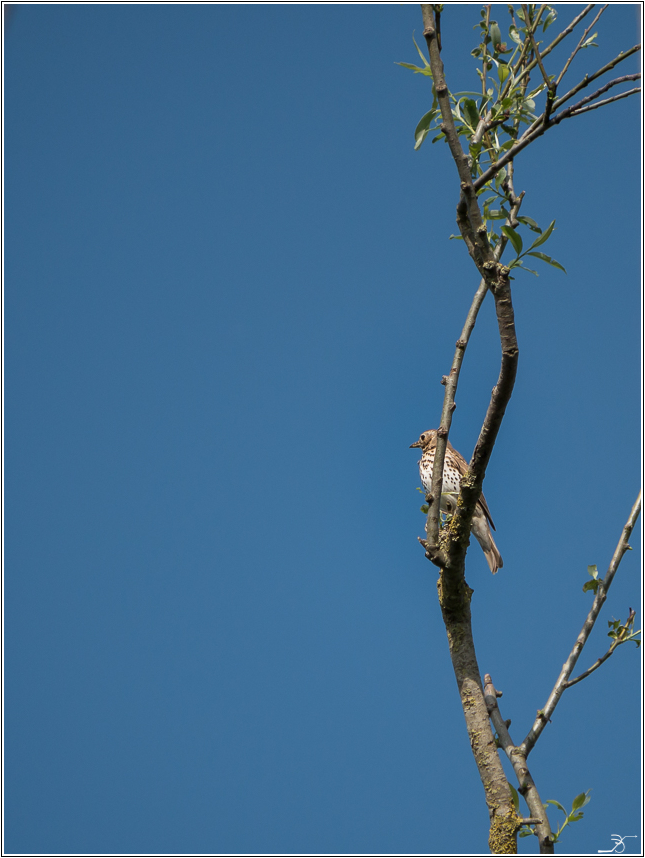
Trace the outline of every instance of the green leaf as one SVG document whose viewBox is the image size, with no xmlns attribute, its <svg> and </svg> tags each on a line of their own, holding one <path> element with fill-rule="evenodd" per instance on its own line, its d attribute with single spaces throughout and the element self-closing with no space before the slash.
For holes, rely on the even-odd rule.
<svg viewBox="0 0 645 858">
<path fill-rule="evenodd" d="M 581 48 L 585 48 L 593 46 L 594 47 L 598 47 L 598 45 L 593 41 L 597 38 L 598 34 L 597 32 L 590 37 L 586 40 L 585 40 L 581 46 Z"/>
<path fill-rule="evenodd" d="M 427 60 L 416 42 L 416 41 L 413 33 L 413 41 L 419 55 L 425 67 L 429 68 L 429 64 Z"/>
<path fill-rule="evenodd" d="M 419 149 L 428 133 L 432 122 L 438 113 L 437 109 L 432 109 L 422 117 L 417 126 L 414 133 L 415 139 L 415 144 L 414 148 L 415 150 Z"/>
<path fill-rule="evenodd" d="M 511 227 L 505 225 L 501 227 L 501 230 L 506 236 L 510 241 L 515 251 L 518 255 L 522 253 L 523 243 L 521 236 Z"/>
<path fill-rule="evenodd" d="M 427 515 L 429 511 L 429 506 L 428 504 L 424 504 L 420 507 L 420 511 L 424 514 Z"/>
<path fill-rule="evenodd" d="M 598 577 L 598 571 L 597 566 L 595 563 L 594 565 L 590 565 L 587 567 L 588 573 L 591 576 L 595 579 L 599 578 Z"/>
<path fill-rule="evenodd" d="M 489 21 L 489 30 L 490 36 L 494 51 L 497 53 L 502 42 L 502 38 L 500 29 L 496 21 Z"/>
<path fill-rule="evenodd" d="M 508 65 L 501 63 L 498 66 L 498 76 L 501 84 L 503 84 L 509 74 L 509 70 Z"/>
<path fill-rule="evenodd" d="M 526 216 L 518 216 L 517 220 L 527 226 L 533 231 L 541 234 L 542 231 L 538 224 L 532 219 Z"/>
<path fill-rule="evenodd" d="M 432 77 L 431 72 L 429 68 L 423 68 L 416 66 L 412 64 L 401 62 L 396 63 L 397 64 L 403 67 L 414 71 L 414 73 L 420 73 Z"/>
<path fill-rule="evenodd" d="M 520 838 L 521 837 L 525 837 L 533 835 L 535 832 L 529 828 L 527 826 L 526 828 L 522 828 L 518 833 Z"/>
<path fill-rule="evenodd" d="M 521 269 L 528 272 L 529 272 L 535 275 L 535 276 L 539 276 L 538 272 L 534 270 L 529 268 L 523 264 L 522 260 L 518 260 L 517 263 L 517 267 L 523 268 Z"/>
<path fill-rule="evenodd" d="M 470 126 L 475 130 L 478 124 L 480 119 L 476 104 L 474 100 L 466 98 L 463 103 L 463 108 L 465 116 Z"/>
<path fill-rule="evenodd" d="M 550 804 L 555 806 L 562 811 L 565 815 L 566 817 L 566 810 L 560 803 L 555 800 L 548 800 L 547 799 L 546 804 Z"/>
<path fill-rule="evenodd" d="M 514 806 L 516 812 L 519 812 L 519 796 L 517 791 L 513 785 L 509 783 L 509 786 L 511 793 Z"/>
<path fill-rule="evenodd" d="M 554 23 L 557 18 L 557 13 L 555 9 L 549 7 L 549 11 L 542 24 L 543 32 L 545 32 L 548 27 L 553 23 Z"/>
<path fill-rule="evenodd" d="M 589 794 L 591 791 L 591 789 L 585 792 L 578 795 L 574 800 L 572 806 L 572 811 L 575 811 L 587 805 L 591 801 Z"/>
<path fill-rule="evenodd" d="M 555 219 L 547 228 L 532 244 L 528 250 L 532 250 L 537 247 L 541 245 L 547 241 L 554 229 L 555 223 Z"/>
<path fill-rule="evenodd" d="M 583 586 L 583 592 L 593 591 L 594 595 L 597 591 L 600 583 L 598 580 L 593 580 L 586 582 Z"/>
<path fill-rule="evenodd" d="M 513 24 L 509 28 L 509 34 L 510 38 L 520 46 L 523 44 L 523 40 L 520 35 L 517 29 Z"/>
<path fill-rule="evenodd" d="M 449 237 L 450 240 L 463 240 L 463 237 L 464 236 L 451 234 Z"/>
<path fill-rule="evenodd" d="M 549 264 L 561 270 L 565 273 L 567 273 L 565 268 L 559 263 L 555 260 L 547 255 L 541 252 L 527 252 L 527 255 L 531 256 L 536 257 Z"/>
<path fill-rule="evenodd" d="M 574 798 L 572 805 L 572 811 L 575 811 L 584 806 L 587 802 L 587 797 L 585 793 L 582 793 Z"/>
</svg>

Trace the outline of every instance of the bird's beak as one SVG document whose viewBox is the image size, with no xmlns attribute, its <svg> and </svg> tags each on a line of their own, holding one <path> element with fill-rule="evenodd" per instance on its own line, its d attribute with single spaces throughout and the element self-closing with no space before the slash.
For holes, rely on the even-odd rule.
<svg viewBox="0 0 645 858">
<path fill-rule="evenodd" d="M 416 442 L 410 445 L 410 448 L 416 448 L 421 447 L 421 445 L 420 441 L 416 441 Z"/>
</svg>

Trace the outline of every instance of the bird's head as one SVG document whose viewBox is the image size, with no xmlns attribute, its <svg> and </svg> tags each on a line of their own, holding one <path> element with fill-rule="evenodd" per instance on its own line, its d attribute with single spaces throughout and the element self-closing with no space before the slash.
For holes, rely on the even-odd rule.
<svg viewBox="0 0 645 858">
<path fill-rule="evenodd" d="M 437 431 L 432 429 L 425 432 L 421 434 L 420 438 L 414 443 L 410 445 L 410 448 L 420 448 L 424 449 L 430 445 L 436 442 Z"/>
</svg>

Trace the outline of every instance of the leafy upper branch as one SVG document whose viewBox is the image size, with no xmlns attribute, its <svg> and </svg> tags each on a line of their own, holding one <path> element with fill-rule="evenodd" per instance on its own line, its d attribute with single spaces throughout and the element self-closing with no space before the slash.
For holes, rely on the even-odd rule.
<svg viewBox="0 0 645 858">
<path fill-rule="evenodd" d="M 517 8 L 509 6 L 511 22 L 508 28 L 508 40 L 504 41 L 499 23 L 490 18 L 490 5 L 481 10 L 479 45 L 471 52 L 483 65 L 477 70 L 482 86 L 481 93 L 471 92 L 451 93 L 443 90 L 439 99 L 431 62 L 427 61 L 415 40 L 415 46 L 424 65 L 399 64 L 414 71 L 433 78 L 432 107 L 420 120 L 415 130 L 415 149 L 419 148 L 430 133 L 438 132 L 431 141 L 448 140 L 454 159 L 463 163 L 466 157 L 470 170 L 467 185 L 478 196 L 486 191 L 494 195 L 484 204 L 483 222 L 488 228 L 491 199 L 506 199 L 503 186 L 515 156 L 548 130 L 561 122 L 640 92 L 640 87 L 634 87 L 605 99 L 597 100 L 607 91 L 619 85 L 641 79 L 638 73 L 617 77 L 568 108 L 560 109 L 579 92 L 640 49 L 639 44 L 623 52 L 594 72 L 586 75 L 559 98 L 556 92 L 579 51 L 596 46 L 597 33 L 589 34 L 607 7 L 603 5 L 586 29 L 558 74 L 549 74 L 544 61 L 554 48 L 567 37 L 594 7 L 591 3 L 547 46 L 543 46 L 537 35 L 540 26 L 543 34 L 557 19 L 557 11 L 549 5 L 524 4 Z M 530 255 L 564 270 L 562 266 L 550 257 L 531 248 L 524 253 L 517 251 L 518 240 L 510 239 L 518 255 L 510 265 L 537 273 L 523 265 L 521 257 Z M 461 231 L 472 255 L 478 249 L 474 234 Z M 533 89 L 529 89 L 530 73 L 537 65 L 542 78 Z M 447 137 L 447 104 L 450 108 L 454 132 Z M 488 229 L 488 241 L 494 245 L 498 238 L 493 229 Z M 535 102 L 544 93 L 546 97 L 544 107 L 538 111 Z M 467 157 L 458 143 L 459 138 L 465 138 L 468 152 Z M 476 232 L 472 198 L 469 217 Z M 460 179 L 464 185 L 464 170 L 460 165 Z M 507 211 L 501 210 L 499 217 L 507 217 Z M 479 265 L 483 255 L 479 252 Z"/>
</svg>

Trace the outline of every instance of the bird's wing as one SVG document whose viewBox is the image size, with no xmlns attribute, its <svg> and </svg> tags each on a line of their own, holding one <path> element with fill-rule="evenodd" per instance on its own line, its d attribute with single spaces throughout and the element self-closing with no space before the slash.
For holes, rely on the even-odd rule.
<svg viewBox="0 0 645 858">
<path fill-rule="evenodd" d="M 496 530 L 495 526 L 492 519 L 487 503 L 482 492 L 479 499 L 478 504 L 483 511 L 489 523 L 493 530 Z"/>
<path fill-rule="evenodd" d="M 464 458 L 455 449 L 448 441 L 448 446 L 455 455 L 457 464 L 457 469 L 461 477 L 464 476 L 468 469 L 468 465 Z M 480 496 L 478 503 L 493 530 L 496 530 L 485 498 L 482 492 Z"/>
</svg>

